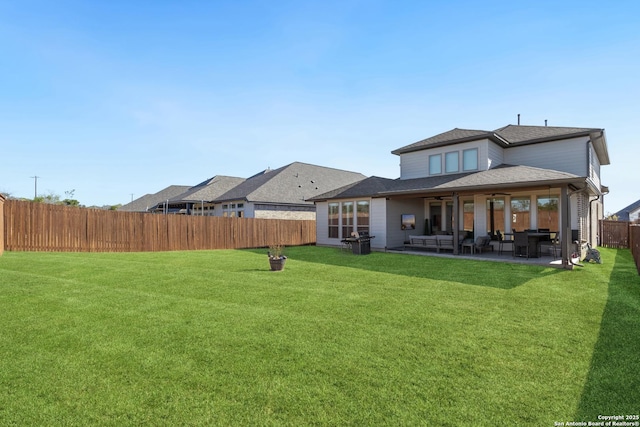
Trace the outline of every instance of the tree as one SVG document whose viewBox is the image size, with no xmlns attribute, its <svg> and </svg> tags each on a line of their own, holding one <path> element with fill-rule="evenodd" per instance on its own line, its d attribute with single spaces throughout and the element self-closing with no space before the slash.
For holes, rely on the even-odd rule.
<svg viewBox="0 0 640 427">
<path fill-rule="evenodd" d="M 75 189 L 69 191 L 65 191 L 65 194 L 66 198 L 61 202 L 64 204 L 68 206 L 80 206 L 80 204 L 78 200 L 74 199 L 73 198 L 75 191 Z"/>
<path fill-rule="evenodd" d="M 33 200 L 34 202 L 50 204 L 60 204 L 60 196 L 54 193 L 50 190 L 49 189 L 49 193 L 45 195 L 41 195 L 34 198 Z"/>
<path fill-rule="evenodd" d="M 66 198 L 62 201 L 60 195 L 54 193 L 53 191 L 49 190 L 49 193 L 45 195 L 39 195 L 33 199 L 34 202 L 51 204 L 71 206 L 81 206 L 78 200 L 73 198 L 75 190 L 65 191 Z"/>
</svg>

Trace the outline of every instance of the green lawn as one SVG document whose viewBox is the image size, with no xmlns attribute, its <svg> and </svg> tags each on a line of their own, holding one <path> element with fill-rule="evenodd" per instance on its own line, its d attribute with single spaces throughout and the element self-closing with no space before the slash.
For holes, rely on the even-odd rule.
<svg viewBox="0 0 640 427">
<path fill-rule="evenodd" d="M 4 252 L 0 262 L 0 425 L 443 425 L 521 425 L 554 426 L 554 422 L 597 421 L 597 416 L 640 413 L 640 281 L 629 250 L 602 250 L 603 263 L 569 271 L 533 266 L 380 253 L 360 257 L 331 248 L 304 247 L 287 249 L 288 260 L 284 272 L 270 272 L 265 250 L 104 254 Z"/>
</svg>

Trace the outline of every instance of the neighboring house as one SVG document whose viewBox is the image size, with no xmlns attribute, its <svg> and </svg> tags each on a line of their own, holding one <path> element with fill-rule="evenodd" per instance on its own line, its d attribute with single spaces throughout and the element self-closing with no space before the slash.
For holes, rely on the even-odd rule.
<svg viewBox="0 0 640 427">
<path fill-rule="evenodd" d="M 215 204 L 211 201 L 243 182 L 244 178 L 224 176 L 215 176 L 202 182 L 175 196 L 163 201 L 150 210 L 156 213 L 168 213 L 193 215 L 216 216 Z"/>
<path fill-rule="evenodd" d="M 600 166 L 610 164 L 604 129 L 509 125 L 493 131 L 455 129 L 391 151 L 400 157 L 401 177 L 397 179 L 373 177 L 315 197 L 317 208 L 317 244 L 322 245 L 337 245 L 353 231 L 366 231 L 375 236 L 370 245 L 378 249 L 402 247 L 410 234 L 426 234 L 447 233 L 479 236 L 483 235 L 543 228 L 558 232 L 559 237 L 568 245 L 574 240 L 588 241 L 595 246 L 597 242 L 597 220 L 603 218 L 603 196 L 609 190 L 600 183 Z"/>
<path fill-rule="evenodd" d="M 626 207 L 614 214 L 617 219 L 621 221 L 627 221 L 636 222 L 640 221 L 640 199 L 634 203 Z"/>
<path fill-rule="evenodd" d="M 295 162 L 274 170 L 268 169 L 257 174 L 245 180 L 224 194 L 212 201 L 215 207 L 216 216 L 232 216 L 256 218 L 301 219 L 313 220 L 316 216 L 316 207 L 310 199 L 322 193 L 360 181 L 366 177 L 359 173 L 319 166 L 299 162 Z"/>
<path fill-rule="evenodd" d="M 274 170 L 268 169 L 246 179 L 226 176 L 215 176 L 193 187 L 179 186 L 171 186 L 153 195 L 146 195 L 120 208 L 118 210 L 174 214 L 284 219 L 301 219 L 314 220 L 316 215 L 315 204 L 308 199 L 330 190 L 360 181 L 365 178 L 363 174 L 303 163 L 295 162 Z"/>
<path fill-rule="evenodd" d="M 141 212 L 147 212 L 151 211 L 168 200 L 188 190 L 190 186 L 172 185 L 154 194 L 147 194 L 124 205 L 117 209 L 118 211 Z"/>
</svg>

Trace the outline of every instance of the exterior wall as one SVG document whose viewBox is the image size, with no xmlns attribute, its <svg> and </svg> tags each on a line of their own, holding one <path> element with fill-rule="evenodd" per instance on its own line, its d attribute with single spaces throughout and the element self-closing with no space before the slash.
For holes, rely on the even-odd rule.
<svg viewBox="0 0 640 427">
<path fill-rule="evenodd" d="M 487 170 L 491 164 L 489 160 L 489 144 L 494 145 L 491 149 L 495 151 L 495 144 L 491 143 L 487 139 L 448 146 L 440 147 L 412 152 L 400 155 L 401 173 L 400 179 L 408 179 L 428 177 L 428 164 L 430 155 L 439 154 L 443 155 L 449 152 L 456 151 L 460 152 L 460 169 L 457 173 L 462 173 L 462 151 L 474 148 L 478 148 L 478 170 Z M 501 155 L 493 153 L 499 157 L 501 162 Z"/>
<path fill-rule="evenodd" d="M 588 152 L 589 160 L 588 162 L 589 172 L 588 176 L 593 183 L 596 187 L 596 188 L 600 189 L 601 185 L 600 174 L 600 164 L 599 160 L 591 143 L 589 143 L 588 148 Z"/>
<path fill-rule="evenodd" d="M 636 221 L 640 220 L 640 208 L 629 212 L 629 220 L 632 221 Z"/>
<path fill-rule="evenodd" d="M 598 236 L 599 225 L 598 221 L 604 217 L 604 208 L 600 199 L 596 201 L 585 192 L 579 192 L 571 197 L 571 207 L 572 211 L 571 226 L 572 230 L 578 230 L 578 240 L 581 242 L 587 242 L 594 247 L 599 244 L 599 234 Z"/>
<path fill-rule="evenodd" d="M 408 179 L 419 178 L 428 176 L 428 157 L 431 151 L 427 150 L 422 150 L 420 151 L 412 152 L 400 155 L 400 179 Z"/>
<path fill-rule="evenodd" d="M 297 220 L 316 220 L 316 208 L 312 205 L 305 207 L 285 205 L 272 205 L 258 204 L 251 202 L 241 201 L 225 202 L 224 204 L 241 203 L 244 205 L 242 215 L 246 218 L 276 219 Z M 213 212 L 213 216 L 223 217 L 224 215 L 223 203 L 216 203 Z"/>
<path fill-rule="evenodd" d="M 339 245 L 340 243 L 339 239 L 330 239 L 328 236 L 328 202 L 316 202 L 316 244 L 322 246 L 335 245 Z"/>
<path fill-rule="evenodd" d="M 504 209 L 504 222 L 496 222 L 495 229 L 504 232 L 513 232 L 514 226 L 511 221 L 512 216 L 511 207 L 511 199 L 525 197 L 530 200 L 529 223 L 525 228 L 536 229 L 542 227 L 538 213 L 537 203 L 539 197 L 548 197 L 549 195 L 558 197 L 559 209 L 560 213 L 565 208 L 563 200 L 560 197 L 560 188 L 553 188 L 547 191 L 525 192 L 512 192 L 507 195 L 499 196 L 504 199 L 505 204 Z M 487 203 L 488 197 L 484 195 L 476 195 L 474 199 L 474 228 L 475 236 L 486 235 L 489 231 L 487 224 Z M 585 202 L 575 194 L 571 199 L 572 200 L 571 211 L 571 229 L 580 229 L 580 210 L 584 210 Z M 561 226 L 558 222 L 557 229 L 551 231 L 562 231 Z M 517 229 L 522 232 L 522 227 Z M 587 216 L 584 212 L 582 215 Z"/>
<path fill-rule="evenodd" d="M 409 235 L 413 234 L 418 235 L 424 234 L 425 212 L 423 199 L 397 199 L 387 201 L 386 230 L 386 247 L 390 248 L 403 246 Z M 401 214 L 415 214 L 416 218 L 416 230 L 401 230 Z"/>
<path fill-rule="evenodd" d="M 386 199 L 377 199 L 357 198 L 353 199 L 331 200 L 332 203 L 352 202 L 363 201 L 369 201 L 369 234 L 376 237 L 371 241 L 371 247 L 384 249 L 386 236 L 385 224 L 386 212 L 384 203 Z M 341 238 L 329 238 L 328 225 L 328 212 L 329 202 L 325 201 L 321 202 L 316 202 L 315 208 L 316 230 L 316 244 L 319 246 L 341 246 Z M 340 230 L 343 225 L 340 222 Z M 357 223 L 357 214 L 355 219 Z"/>
<path fill-rule="evenodd" d="M 474 238 L 487 235 L 488 232 L 487 227 L 487 212 L 486 210 L 487 196 L 481 195 L 476 195 L 474 198 Z"/>
<path fill-rule="evenodd" d="M 487 146 L 488 153 L 487 156 L 486 170 L 504 163 L 504 149 L 496 144 L 492 142 L 488 141 Z"/>
<path fill-rule="evenodd" d="M 267 205 L 261 204 L 245 203 L 245 215 L 247 218 L 247 205 L 251 205 L 251 209 L 253 212 L 253 218 L 270 219 L 301 220 L 316 220 L 316 207 L 311 205 L 308 207 L 293 206 L 285 205 Z"/>
<path fill-rule="evenodd" d="M 285 211 L 287 210 L 256 210 L 254 218 L 269 219 L 299 220 L 316 220 L 316 212 Z"/>
<path fill-rule="evenodd" d="M 425 219 L 429 212 L 428 202 L 420 198 L 387 200 L 383 198 L 370 199 L 370 234 L 376 237 L 371 242 L 372 249 L 381 249 L 402 247 L 407 240 L 409 235 L 418 235 L 425 234 Z M 603 207 L 601 201 L 593 202 L 590 209 L 589 204 L 591 199 L 587 193 L 580 192 L 571 196 L 571 229 L 580 231 L 578 239 L 588 241 L 593 246 L 598 245 L 598 219 L 603 217 Z M 495 229 L 504 232 L 512 232 L 511 215 L 511 197 L 527 197 L 531 199 L 530 222 L 527 227 L 533 229 L 539 228 L 539 223 L 537 215 L 537 197 L 560 196 L 560 188 L 555 188 L 550 191 L 526 192 L 516 192 L 503 196 L 505 202 L 504 221 L 495 224 Z M 317 211 L 316 215 L 317 245 L 340 246 L 340 239 L 328 239 L 328 202 L 317 202 L 316 207 Z M 475 237 L 486 235 L 489 231 L 487 224 L 487 196 L 483 194 L 473 196 L 474 206 L 474 233 Z M 416 218 L 416 230 L 401 230 L 401 214 L 414 214 Z M 564 201 L 560 197 L 559 202 L 560 211 L 565 209 Z M 462 211 L 462 201 L 470 197 L 463 197 L 459 203 Z M 558 229 L 553 231 L 562 231 L 558 223 Z"/>
<path fill-rule="evenodd" d="M 507 148 L 504 153 L 504 163 L 515 165 L 521 165 L 563 171 L 584 177 L 588 176 L 588 172 L 587 168 L 588 162 L 587 137 L 581 137 L 568 140 L 557 141 Z"/>
<path fill-rule="evenodd" d="M 241 203 L 244 205 L 243 210 L 243 216 L 247 218 L 254 218 L 254 207 L 253 203 L 250 203 L 243 200 L 237 200 L 239 201 L 234 201 L 222 203 L 215 203 L 212 216 L 223 217 L 224 213 L 223 205 L 236 204 Z"/>
<path fill-rule="evenodd" d="M 581 241 L 588 241 L 588 199 L 585 193 L 581 192 L 576 194 L 576 207 L 578 235 L 578 239 Z"/>
<path fill-rule="evenodd" d="M 597 201 L 591 203 L 590 237 L 592 246 L 599 246 L 601 241 L 599 233 L 599 220 L 604 219 L 604 207 L 601 199 Z"/>
<path fill-rule="evenodd" d="M 370 205 L 370 235 L 375 236 L 375 237 L 371 242 L 371 247 L 377 249 L 383 249 L 387 247 L 387 200 L 384 198 L 376 198 L 371 200 Z"/>
<path fill-rule="evenodd" d="M 246 203 L 245 201 L 244 206 L 244 217 L 251 218 L 255 218 L 255 207 L 253 203 Z M 218 210 L 217 215 L 218 213 L 221 217 L 223 214 L 222 209 L 222 205 L 218 206 L 220 207 L 216 207 L 216 210 Z"/>
</svg>

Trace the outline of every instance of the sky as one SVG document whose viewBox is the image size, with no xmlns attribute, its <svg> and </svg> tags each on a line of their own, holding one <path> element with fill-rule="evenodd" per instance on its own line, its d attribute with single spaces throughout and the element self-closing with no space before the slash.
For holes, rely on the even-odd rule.
<svg viewBox="0 0 640 427">
<path fill-rule="evenodd" d="M 389 178 L 399 178 L 399 158 L 390 151 L 455 128 L 491 130 L 510 124 L 536 125 L 605 128 L 611 164 L 601 168 L 602 181 L 611 191 L 605 198 L 605 213 L 613 213 L 640 199 L 638 183 L 640 156 L 637 129 L 640 94 L 640 1 L 400 1 L 396 0 L 250 1 L 158 0 L 0 1 L 0 191 L 14 197 L 32 198 L 36 194 L 71 195 L 86 207 L 122 204 L 173 185 L 194 185 L 216 175 L 247 177 L 297 161 Z"/>
</svg>

